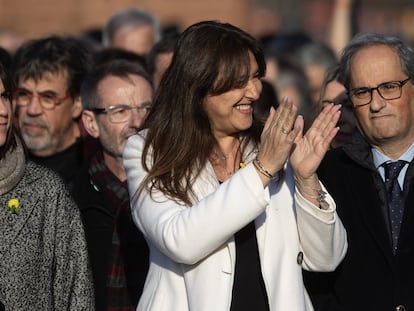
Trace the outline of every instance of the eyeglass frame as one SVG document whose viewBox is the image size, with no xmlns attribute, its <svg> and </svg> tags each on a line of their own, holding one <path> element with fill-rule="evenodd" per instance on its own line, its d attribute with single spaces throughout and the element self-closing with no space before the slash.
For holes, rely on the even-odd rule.
<svg viewBox="0 0 414 311">
<path fill-rule="evenodd" d="M 39 103 L 42 108 L 48 110 L 52 110 L 57 106 L 63 103 L 64 100 L 69 99 L 71 95 L 67 92 L 64 96 L 60 97 L 58 97 L 55 93 L 53 97 L 49 99 L 53 101 L 53 106 L 49 107 L 42 104 L 42 99 L 44 95 L 50 91 L 41 92 L 39 93 L 35 93 L 22 89 L 17 89 L 13 94 L 13 98 L 16 102 L 17 107 L 27 107 L 33 100 L 33 98 L 38 98 Z M 19 102 L 17 98 L 17 94 L 20 92 L 24 92 L 29 99 L 28 103 L 24 105 L 19 104 Z M 50 92 L 53 93 L 55 92 Z"/>
<path fill-rule="evenodd" d="M 361 87 L 352 89 L 347 91 L 347 94 L 351 103 L 352 103 L 354 108 L 356 108 L 368 105 L 372 102 L 373 91 L 376 90 L 380 97 L 385 100 L 392 100 L 399 99 L 402 95 L 402 88 L 407 82 L 411 80 L 411 78 L 409 77 L 403 80 L 396 80 L 384 82 L 372 88 L 366 87 Z M 399 96 L 392 98 L 386 98 L 384 97 L 379 89 L 383 86 L 384 86 L 391 83 L 398 83 L 399 91 L 400 91 Z M 352 100 L 352 92 L 356 91 L 357 90 L 364 90 L 369 91 L 370 96 L 370 100 L 367 103 L 363 104 L 355 105 L 353 101 Z"/>
<path fill-rule="evenodd" d="M 124 123 L 128 121 L 130 119 L 127 119 L 123 121 L 118 122 L 114 122 L 112 119 L 111 114 L 115 109 L 123 109 L 131 111 L 132 110 L 137 110 L 138 112 L 143 111 L 146 109 L 150 109 L 147 112 L 148 114 L 152 107 L 152 106 L 145 105 L 143 106 L 138 106 L 134 107 L 127 105 L 111 105 L 111 106 L 104 108 L 99 108 L 97 107 L 84 109 L 91 111 L 96 114 L 107 114 L 108 118 L 111 123 L 118 124 Z"/>
</svg>

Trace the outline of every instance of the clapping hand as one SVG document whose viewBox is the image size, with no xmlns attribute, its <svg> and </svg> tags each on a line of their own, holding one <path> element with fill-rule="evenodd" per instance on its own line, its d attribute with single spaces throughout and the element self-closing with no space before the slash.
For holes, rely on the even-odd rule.
<svg viewBox="0 0 414 311">
<path fill-rule="evenodd" d="M 304 121 L 302 116 L 297 116 L 297 108 L 290 99 L 284 97 L 277 110 L 271 109 L 269 116 L 265 124 L 261 137 L 261 147 L 257 157 L 262 167 L 273 176 L 283 168 L 289 157 L 297 182 L 299 190 L 312 189 L 319 189 L 319 182 L 316 175 L 316 171 L 326 152 L 329 148 L 331 142 L 340 128 L 335 127 L 340 115 L 340 105 L 327 105 L 321 112 L 315 120 L 309 130 L 303 136 Z M 262 174 L 261 176 L 264 186 L 270 181 Z M 306 197 L 306 191 L 301 191 Z"/>
<path fill-rule="evenodd" d="M 290 162 L 295 173 L 296 185 L 300 193 L 307 199 L 316 205 L 320 204 L 318 198 L 321 189 L 316 171 L 325 154 L 329 148 L 331 142 L 337 133 L 339 129 L 336 125 L 340 115 L 340 105 L 335 105 L 331 104 L 326 106 L 320 113 L 304 136 L 300 134 L 296 136 L 290 158 Z"/>
<path fill-rule="evenodd" d="M 297 177 L 304 179 L 311 177 L 316 171 L 326 152 L 329 148 L 331 142 L 337 133 L 339 129 L 336 125 L 340 115 L 340 105 L 335 105 L 331 104 L 326 106 L 320 113 L 304 136 L 300 135 L 296 136 L 290 157 L 290 161 Z"/>
</svg>

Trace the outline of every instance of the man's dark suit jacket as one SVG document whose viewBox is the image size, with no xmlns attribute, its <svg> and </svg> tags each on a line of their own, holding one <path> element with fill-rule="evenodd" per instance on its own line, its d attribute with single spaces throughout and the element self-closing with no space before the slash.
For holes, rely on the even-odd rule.
<svg viewBox="0 0 414 311">
<path fill-rule="evenodd" d="M 350 311 L 367 310 L 371 311 L 414 310 L 414 185 L 413 181 L 414 175 L 413 163 L 410 163 L 404 182 L 404 191 L 405 207 L 397 253 L 393 255 L 391 243 L 391 234 L 387 206 L 385 186 L 373 163 L 371 148 L 358 132 L 349 141 L 343 148 L 330 150 L 321 164 L 318 175 L 336 202 L 338 213 L 347 231 L 348 237 L 348 252 L 342 263 L 334 273 L 312 273 L 304 272 L 305 283 L 317 310 L 345 310 Z"/>
</svg>

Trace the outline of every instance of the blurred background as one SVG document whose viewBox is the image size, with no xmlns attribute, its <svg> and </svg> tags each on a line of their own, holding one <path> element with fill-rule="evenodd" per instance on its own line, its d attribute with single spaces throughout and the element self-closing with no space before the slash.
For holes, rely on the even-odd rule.
<svg viewBox="0 0 414 311">
<path fill-rule="evenodd" d="M 273 33 L 283 33 L 302 32 L 316 40 L 325 38 L 332 22 L 332 11 L 335 0 L 175 0 L 72 0 L 68 1 L 58 0 L 0 0 L 0 45 L 12 51 L 22 40 L 39 37 L 51 34 L 83 34 L 99 36 L 99 32 L 111 14 L 120 9 L 133 6 L 146 9 L 155 15 L 160 21 L 164 28 L 174 27 L 181 31 L 191 24 L 201 20 L 212 19 L 229 22 L 236 25 L 258 37 L 263 37 Z M 352 0 L 352 32 L 365 31 L 373 31 L 400 35 L 410 42 L 414 42 L 414 0 Z"/>
</svg>

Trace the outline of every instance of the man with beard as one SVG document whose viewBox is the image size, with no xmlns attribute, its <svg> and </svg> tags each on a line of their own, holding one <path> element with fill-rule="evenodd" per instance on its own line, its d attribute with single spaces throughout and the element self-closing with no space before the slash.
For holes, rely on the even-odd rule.
<svg viewBox="0 0 414 311">
<path fill-rule="evenodd" d="M 24 142 L 28 149 L 30 159 L 57 172 L 67 185 L 71 185 L 72 179 L 82 163 L 84 154 L 81 131 L 78 121 L 82 111 L 82 106 L 80 96 L 80 85 L 85 74 L 89 68 L 90 60 L 90 50 L 78 39 L 66 37 L 52 36 L 26 42 L 16 52 L 12 66 L 14 78 L 17 88 L 14 94 L 14 98 L 17 109 L 17 115 L 18 123 Z"/>
<path fill-rule="evenodd" d="M 86 78 L 81 87 L 81 94 L 83 106 L 82 121 L 87 132 L 93 137 L 99 139 L 100 147 L 87 164 L 81 170 L 74 183 L 73 195 L 81 211 L 85 229 L 95 286 L 96 310 L 135 310 L 137 303 L 142 291 L 148 267 L 148 251 L 146 243 L 139 230 L 134 224 L 131 216 L 125 170 L 122 161 L 122 153 L 127 139 L 139 130 L 152 106 L 153 88 L 150 78 L 144 69 L 138 64 L 123 60 L 114 60 L 96 67 Z"/>
</svg>

